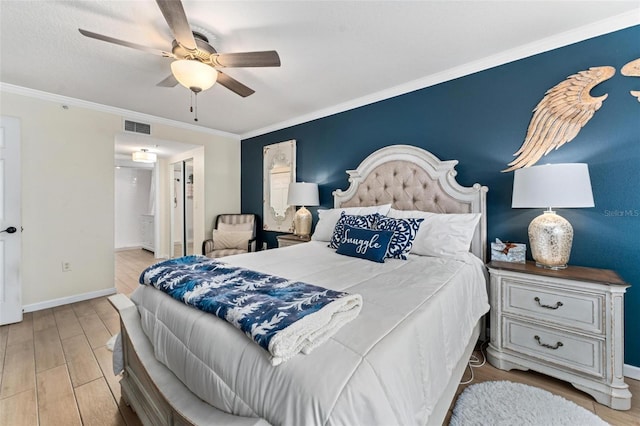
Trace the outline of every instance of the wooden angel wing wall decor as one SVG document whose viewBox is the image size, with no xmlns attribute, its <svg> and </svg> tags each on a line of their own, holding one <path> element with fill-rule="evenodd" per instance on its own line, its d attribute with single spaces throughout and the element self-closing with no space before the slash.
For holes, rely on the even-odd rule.
<svg viewBox="0 0 640 426">
<path fill-rule="evenodd" d="M 637 59 L 626 64 L 621 70 L 621 74 L 625 76 L 640 77 L 640 58 Z M 640 91 L 630 90 L 630 94 L 638 99 L 638 102 L 640 102 Z"/>
<path fill-rule="evenodd" d="M 602 105 L 608 94 L 597 97 L 592 97 L 589 92 L 596 86 L 612 77 L 615 73 L 615 68 L 608 66 L 602 66 L 579 72 L 571 76 L 547 91 L 545 95 L 535 108 L 533 116 L 528 127 L 526 138 L 519 150 L 513 155 L 518 157 L 508 164 L 508 168 L 502 171 L 507 172 L 534 165 L 543 156 L 572 140 L 593 116 Z"/>
</svg>

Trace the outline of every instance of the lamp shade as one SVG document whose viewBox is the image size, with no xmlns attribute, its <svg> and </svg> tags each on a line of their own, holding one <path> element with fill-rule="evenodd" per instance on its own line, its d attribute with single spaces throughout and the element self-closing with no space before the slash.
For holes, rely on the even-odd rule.
<svg viewBox="0 0 640 426">
<path fill-rule="evenodd" d="M 319 199 L 318 186 L 316 183 L 294 182 L 289 184 L 287 204 L 295 206 L 319 206 Z"/>
<path fill-rule="evenodd" d="M 177 60 L 171 63 L 171 69 L 174 76 L 179 83 L 185 87 L 195 92 L 205 91 L 214 85 L 218 76 L 218 71 L 212 67 L 196 60 L 184 60 Z"/>
<path fill-rule="evenodd" d="M 154 153 L 148 152 L 148 150 L 144 149 L 132 153 L 132 159 L 134 162 L 151 163 L 155 163 L 157 159 L 157 155 Z"/>
<path fill-rule="evenodd" d="M 515 170 L 514 175 L 512 202 L 512 208 L 575 208 L 594 207 L 594 203 L 589 173 L 587 164 L 581 163 L 564 163 L 562 164 L 551 164 L 536 166 Z"/>
</svg>

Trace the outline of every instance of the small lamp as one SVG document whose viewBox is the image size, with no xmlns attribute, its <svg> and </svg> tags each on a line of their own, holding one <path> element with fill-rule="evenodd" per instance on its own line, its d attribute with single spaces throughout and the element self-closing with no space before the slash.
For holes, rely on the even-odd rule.
<svg viewBox="0 0 640 426">
<path fill-rule="evenodd" d="M 528 228 L 528 232 L 533 259 L 537 262 L 535 266 L 557 270 L 566 268 L 570 255 L 573 237 L 573 228 L 569 222 L 552 210 L 552 207 L 561 208 L 573 208 L 594 207 L 594 203 L 587 164 L 580 163 L 550 164 L 519 169 L 515 171 L 513 189 L 512 208 L 548 208 L 543 214 L 533 219 Z"/>
<path fill-rule="evenodd" d="M 318 206 L 319 202 L 318 185 L 314 183 L 297 182 L 293 182 L 289 184 L 287 204 L 295 206 L 300 206 L 294 217 L 294 234 L 301 236 L 308 236 L 311 232 L 312 215 L 310 211 L 305 208 L 305 206 Z"/>
</svg>

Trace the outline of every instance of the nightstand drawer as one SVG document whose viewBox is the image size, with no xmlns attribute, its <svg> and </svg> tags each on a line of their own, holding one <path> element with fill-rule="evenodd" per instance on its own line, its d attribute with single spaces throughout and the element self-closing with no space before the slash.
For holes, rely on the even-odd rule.
<svg viewBox="0 0 640 426">
<path fill-rule="evenodd" d="M 278 248 L 286 247 L 308 242 L 310 241 L 310 236 L 301 236 L 293 234 L 283 234 L 277 236 Z"/>
<path fill-rule="evenodd" d="M 303 243 L 306 241 L 296 241 L 288 240 L 278 239 L 278 248 L 287 247 Z"/>
<path fill-rule="evenodd" d="M 605 295 L 572 291 L 566 288 L 556 288 L 546 285 L 537 285 L 529 281 L 521 281 L 513 279 L 505 279 L 504 284 L 503 312 L 538 320 L 545 321 L 581 331 L 586 331 L 600 334 L 604 333 L 603 326 L 603 308 Z"/>
<path fill-rule="evenodd" d="M 528 323 L 522 323 L 509 318 L 505 318 L 504 325 L 504 338 L 503 347 L 547 362 L 556 364 L 563 369 L 570 369 L 582 372 L 600 378 L 604 377 L 603 354 L 603 339 L 591 338 L 548 328 Z"/>
</svg>

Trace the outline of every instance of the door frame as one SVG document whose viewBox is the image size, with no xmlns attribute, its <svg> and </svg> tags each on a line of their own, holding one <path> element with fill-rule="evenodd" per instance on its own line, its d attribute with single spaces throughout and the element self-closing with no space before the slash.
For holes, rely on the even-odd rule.
<svg viewBox="0 0 640 426">
<path fill-rule="evenodd" d="M 0 232 L 0 275 L 0 325 L 23 321 L 21 270 L 21 235 L 22 231 L 21 220 L 21 169 L 20 152 L 21 148 L 20 131 L 21 123 L 19 118 L 4 116 L 0 116 L 0 171 L 7 180 L 0 189 L 0 230 L 6 230 L 12 227 L 17 230 L 12 233 Z"/>
<path fill-rule="evenodd" d="M 172 211 L 173 207 L 172 189 L 173 185 L 173 165 L 179 162 L 193 160 L 193 170 L 194 180 L 192 189 L 193 191 L 193 209 L 192 213 L 193 217 L 193 250 L 195 254 L 200 253 L 202 243 L 205 238 L 205 182 L 204 147 L 198 147 L 193 149 L 177 154 L 166 159 L 164 167 L 166 171 L 164 180 L 166 199 L 161 203 L 162 215 L 161 223 L 163 223 L 167 238 L 162 240 L 169 257 L 173 257 L 173 243 L 171 235 L 173 223 Z"/>
</svg>

